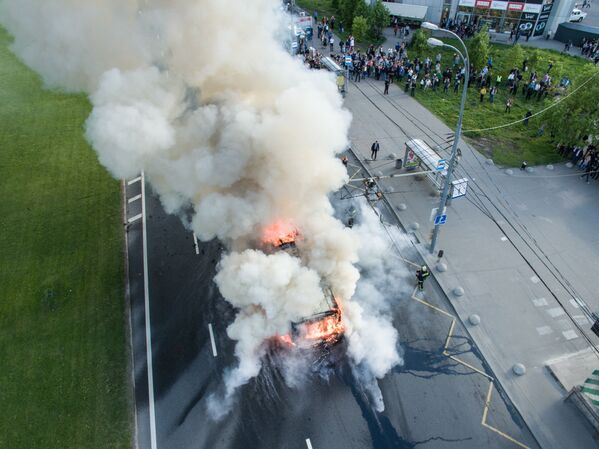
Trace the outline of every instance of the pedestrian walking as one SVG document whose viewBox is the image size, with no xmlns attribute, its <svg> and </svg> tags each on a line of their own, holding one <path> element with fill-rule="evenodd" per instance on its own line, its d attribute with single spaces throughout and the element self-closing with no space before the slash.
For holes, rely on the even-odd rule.
<svg viewBox="0 0 599 449">
<path fill-rule="evenodd" d="M 522 171 L 526 170 L 527 166 L 527 162 L 525 161 L 523 161 L 521 165 L 520 170 L 524 170 Z"/>
<path fill-rule="evenodd" d="M 416 271 L 417 285 L 419 292 L 423 290 L 424 281 L 430 276 L 430 273 L 427 266 L 423 265 L 421 268 Z"/>
<path fill-rule="evenodd" d="M 586 183 L 589 184 L 589 178 L 591 174 L 593 165 L 591 163 L 587 163 L 584 174 L 580 176 L 581 180 L 583 177 L 586 177 Z"/>
<path fill-rule="evenodd" d="M 482 103 L 487 92 L 486 88 L 484 86 L 480 89 L 479 94 L 480 92 L 480 102 Z"/>
<path fill-rule="evenodd" d="M 526 114 L 523 122 L 524 124 L 524 126 L 528 126 L 529 119 L 532 115 L 532 114 L 531 110 L 528 110 Z"/>
<path fill-rule="evenodd" d="M 388 77 L 385 79 L 384 90 L 384 95 L 388 95 L 389 91 L 389 89 L 390 81 Z"/>
<path fill-rule="evenodd" d="M 510 113 L 511 112 L 511 108 L 513 104 L 513 102 L 512 98 L 508 98 L 506 102 L 506 106 L 505 111 L 506 113 Z"/>
<path fill-rule="evenodd" d="M 489 99 L 490 103 L 494 103 L 494 98 L 497 92 L 497 88 L 498 87 L 494 86 L 490 89 L 489 94 Z"/>
<path fill-rule="evenodd" d="M 380 147 L 378 140 L 375 140 L 371 147 L 371 158 L 372 160 L 376 160 L 378 151 L 379 151 Z"/>
</svg>

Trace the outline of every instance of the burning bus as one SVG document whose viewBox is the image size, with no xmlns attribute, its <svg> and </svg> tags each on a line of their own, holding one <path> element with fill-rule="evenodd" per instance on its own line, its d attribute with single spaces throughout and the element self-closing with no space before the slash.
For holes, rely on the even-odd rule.
<svg viewBox="0 0 599 449">
<path fill-rule="evenodd" d="M 330 347 L 341 341 L 344 331 L 340 305 L 329 285 L 322 284 L 323 298 L 318 307 L 312 315 L 304 317 L 297 321 L 290 323 L 290 330 L 289 334 L 277 337 L 278 341 L 285 344 L 302 348 L 317 347 Z M 301 258 L 296 242 L 300 235 L 297 229 L 285 222 L 276 222 L 263 230 L 262 241 L 265 253 L 272 253 L 283 251 L 293 257 Z"/>
</svg>

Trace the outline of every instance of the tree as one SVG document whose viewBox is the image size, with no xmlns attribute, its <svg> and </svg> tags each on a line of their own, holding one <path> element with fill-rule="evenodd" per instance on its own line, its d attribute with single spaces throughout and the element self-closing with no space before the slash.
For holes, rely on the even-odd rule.
<svg viewBox="0 0 599 449">
<path fill-rule="evenodd" d="M 512 46 L 508 52 L 508 59 L 513 67 L 520 67 L 525 57 L 524 51 L 520 44 L 517 44 Z"/>
<path fill-rule="evenodd" d="M 352 32 L 356 41 L 359 42 L 363 42 L 367 39 L 369 28 L 368 22 L 366 18 L 362 16 L 355 16 L 352 27 Z"/>
<path fill-rule="evenodd" d="M 369 18 L 369 7 L 364 0 L 359 0 L 356 5 L 354 9 L 354 17 L 361 16 L 365 18 Z"/>
<path fill-rule="evenodd" d="M 470 65 L 477 71 L 481 70 L 487 62 L 490 49 L 490 40 L 487 26 L 485 25 L 473 37 L 468 48 L 470 59 Z"/>
<path fill-rule="evenodd" d="M 420 56 L 427 52 L 428 48 L 428 42 L 427 44 L 428 34 L 422 29 L 418 29 L 414 34 L 412 39 L 411 46 L 414 49 L 418 56 Z"/>
<path fill-rule="evenodd" d="M 382 37 L 382 32 L 384 28 L 388 25 L 390 13 L 386 6 L 383 4 L 381 0 L 377 0 L 370 8 L 368 19 L 372 36 L 377 39 Z"/>
<path fill-rule="evenodd" d="M 335 11 L 338 10 L 339 6 L 339 0 L 331 0 L 331 6 Z"/>
<path fill-rule="evenodd" d="M 599 70 L 591 66 L 586 66 L 580 70 L 565 94 L 571 93 L 576 88 L 582 86 L 581 88 L 564 100 L 557 106 L 549 110 L 544 118 L 548 129 L 556 142 L 566 144 L 583 144 L 583 137 L 594 133 L 599 127 L 599 109 L 598 105 L 599 93 Z"/>
<path fill-rule="evenodd" d="M 534 69 L 537 70 L 540 62 L 540 54 L 538 50 L 536 49 L 532 49 L 528 57 L 529 64 L 530 70 Z"/>
<path fill-rule="evenodd" d="M 363 0 L 339 0 L 339 13 L 341 17 L 343 24 L 347 25 L 348 27 L 353 23 L 353 19 L 355 14 L 355 10 L 358 2 L 363 2 Z"/>
</svg>

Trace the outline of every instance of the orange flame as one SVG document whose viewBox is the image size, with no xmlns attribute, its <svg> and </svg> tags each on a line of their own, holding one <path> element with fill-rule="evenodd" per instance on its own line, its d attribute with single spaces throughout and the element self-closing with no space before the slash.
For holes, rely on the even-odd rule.
<svg viewBox="0 0 599 449">
<path fill-rule="evenodd" d="M 302 337 L 309 341 L 325 341 L 327 342 L 336 340 L 343 334 L 344 329 L 339 310 L 337 310 L 335 314 L 316 321 L 305 323 L 303 327 Z"/>
<path fill-rule="evenodd" d="M 263 243 L 270 244 L 276 247 L 280 246 L 286 243 L 294 242 L 299 234 L 298 230 L 288 221 L 284 220 L 278 220 L 265 227 L 262 231 L 262 239 Z"/>
</svg>

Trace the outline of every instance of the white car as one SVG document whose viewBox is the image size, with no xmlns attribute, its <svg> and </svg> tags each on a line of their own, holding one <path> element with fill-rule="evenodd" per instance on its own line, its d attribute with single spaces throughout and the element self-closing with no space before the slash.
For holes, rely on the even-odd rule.
<svg viewBox="0 0 599 449">
<path fill-rule="evenodd" d="M 581 22 L 587 15 L 587 13 L 582 11 L 579 9 L 573 9 L 570 16 L 569 21 L 570 22 Z"/>
</svg>

